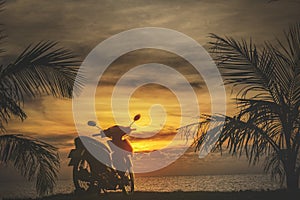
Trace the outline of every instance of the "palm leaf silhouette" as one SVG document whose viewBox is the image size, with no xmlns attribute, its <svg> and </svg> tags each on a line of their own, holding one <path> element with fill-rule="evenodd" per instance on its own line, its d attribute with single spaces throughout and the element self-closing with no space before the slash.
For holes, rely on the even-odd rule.
<svg viewBox="0 0 300 200">
<path fill-rule="evenodd" d="M 78 71 L 80 62 L 77 58 L 71 51 L 64 48 L 58 47 L 57 42 L 43 41 L 33 45 L 28 46 L 14 61 L 7 65 L 0 65 L 0 132 L 6 132 L 5 126 L 8 124 L 10 119 L 14 117 L 24 120 L 27 116 L 22 107 L 26 100 L 44 95 L 52 95 L 59 98 L 70 98 L 74 95 L 78 94 L 84 81 L 84 77 Z M 34 138 L 18 134 L 2 134 L 0 137 L 0 164 L 11 164 L 25 177 L 30 181 L 36 180 L 36 188 L 39 195 L 43 195 L 48 194 L 53 191 L 59 168 L 59 159 L 57 149 L 51 145 Z M 0 30 L 0 45 L 5 37 L 1 28 Z M 0 11 L 2 11 L 5 1 L 0 0 Z M 4 49 L 0 49 L 0 54 L 4 52 Z"/>
<path fill-rule="evenodd" d="M 37 179 L 36 184 L 36 189 L 39 194 L 47 194 L 53 191 L 59 167 L 59 157 L 57 153 L 57 149 L 54 147 L 37 139 L 19 134 L 13 134 L 9 135 L 0 135 L 0 163 L 9 164 L 11 163 L 20 173 L 30 181 L 31 181 L 35 178 Z"/>
<path fill-rule="evenodd" d="M 0 67 L 0 96 L 3 97 L 3 102 L 7 102 L 0 105 L 0 122 L 8 122 L 12 115 L 17 116 L 23 120 L 26 116 L 20 106 L 24 102 L 25 98 L 34 98 L 44 94 L 50 94 L 56 97 L 63 98 L 71 98 L 75 92 L 75 94 L 80 92 L 80 89 L 83 83 L 83 78 L 79 73 L 78 77 L 78 81 L 74 82 L 77 74 L 79 62 L 74 58 L 76 58 L 71 51 L 61 48 L 56 47 L 58 43 L 52 42 L 40 42 L 34 46 L 26 48 L 16 60 L 9 65 Z M 13 107 L 9 106 L 8 105 L 13 105 Z M 10 99 L 11 101 L 6 101 Z"/>
<path fill-rule="evenodd" d="M 278 178 L 281 182 L 286 181 L 286 184 L 289 189 L 298 189 L 300 172 L 300 79 L 300 23 L 290 27 L 288 31 L 284 32 L 285 38 L 283 41 L 277 39 L 275 46 L 267 41 L 262 48 L 258 49 L 250 38 L 248 42 L 245 40 L 238 41 L 229 37 L 221 37 L 211 33 L 211 52 L 224 78 L 225 84 L 234 86 L 233 89 L 239 90 L 235 99 L 239 109 L 239 113 L 233 116 L 207 115 L 203 115 L 200 123 L 189 125 L 179 129 L 184 135 L 194 134 L 196 149 L 200 150 L 205 147 L 204 141 L 216 141 L 213 150 L 227 148 L 231 154 L 246 155 L 251 164 L 256 164 L 263 156 L 265 159 L 265 171 L 270 173 L 273 178 Z M 208 130 L 220 131 L 220 137 L 214 139 L 214 135 L 208 134 Z"/>
</svg>

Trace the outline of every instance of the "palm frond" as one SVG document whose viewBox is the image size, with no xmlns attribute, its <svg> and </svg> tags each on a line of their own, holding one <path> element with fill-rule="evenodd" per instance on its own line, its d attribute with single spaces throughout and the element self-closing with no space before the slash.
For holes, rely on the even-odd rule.
<svg viewBox="0 0 300 200">
<path fill-rule="evenodd" d="M 210 42 L 211 47 L 210 51 L 220 69 L 225 80 L 225 84 L 232 84 L 235 88 L 236 86 L 240 87 L 243 86 L 239 93 L 244 98 L 250 91 L 258 93 L 266 98 L 270 99 L 276 102 L 280 101 L 280 92 L 277 87 L 278 87 L 274 79 L 274 64 L 272 61 L 272 56 L 270 53 L 269 47 L 265 47 L 260 54 L 257 48 L 250 38 L 249 43 L 244 40 L 238 41 L 232 38 L 227 37 L 223 38 L 214 34 L 211 34 L 210 37 L 216 41 Z"/>
<path fill-rule="evenodd" d="M 0 88 L 0 133 L 1 131 L 3 132 L 5 131 L 4 124 L 5 122 L 7 125 L 9 118 L 10 120 L 12 116 L 16 116 L 23 120 L 27 117 L 25 113 L 18 103 L 16 102 L 14 98 L 10 96 L 11 94 L 12 93 L 7 90 L 1 90 Z"/>
<path fill-rule="evenodd" d="M 283 41 L 277 39 L 277 42 L 280 48 L 276 48 L 270 44 L 269 44 L 272 48 L 272 52 L 276 66 L 280 66 L 280 68 L 284 68 L 289 74 L 289 81 L 287 87 L 288 94 L 287 98 L 288 104 L 299 104 L 300 100 L 300 96 L 299 92 L 300 86 L 300 34 L 300 23 L 289 27 L 288 31 L 284 32 L 285 36 L 285 40 Z M 285 76 L 284 71 L 281 71 L 280 73 L 282 77 Z"/>
<path fill-rule="evenodd" d="M 57 47 L 57 43 L 53 42 L 41 42 L 32 47 L 30 46 L 26 48 L 16 60 L 16 61 L 6 66 L 0 68 L 0 84 L 2 88 L 14 88 L 15 94 L 18 98 L 17 101 L 23 101 L 25 95 L 29 97 L 35 97 L 44 94 L 50 94 L 56 97 L 64 97 L 71 98 L 74 90 L 75 93 L 79 91 L 83 83 L 83 78 L 81 74 L 78 75 L 80 81 L 75 82 L 76 75 L 77 75 L 79 62 L 71 51 Z"/>
<path fill-rule="evenodd" d="M 265 131 L 271 136 L 275 138 L 276 137 L 280 135 L 282 130 L 282 121 L 286 119 L 284 119 L 285 115 L 282 115 L 282 111 L 281 106 L 273 102 L 263 100 L 245 99 L 237 99 L 238 105 L 239 103 L 240 112 L 237 116 L 239 117 L 237 118 L 243 118 L 259 127 Z"/>
<path fill-rule="evenodd" d="M 264 171 L 271 174 L 271 177 L 275 180 L 279 181 L 282 186 L 284 182 L 286 174 L 284 169 L 284 165 L 282 161 L 284 159 L 285 153 L 284 151 L 278 151 L 280 152 L 275 152 L 271 154 L 269 154 L 266 158 L 264 166 Z"/>
<path fill-rule="evenodd" d="M 47 194 L 53 191 L 59 168 L 59 157 L 56 148 L 48 144 L 34 138 L 26 136 L 19 134 L 14 134 L 10 135 L 0 135 L 0 163 L 8 164 L 12 164 L 22 175 L 30 181 L 36 179 L 36 187 L 38 194 L 43 195 Z"/>
<path fill-rule="evenodd" d="M 238 88 L 239 91 L 236 97 L 239 113 L 232 117 L 228 116 L 208 115 L 204 115 L 204 121 L 177 129 L 182 132 L 187 136 L 194 133 L 196 150 L 201 150 L 207 141 L 216 141 L 213 150 L 225 148 L 233 155 L 246 155 L 250 164 L 256 164 L 262 156 L 266 156 L 265 167 L 265 171 L 271 174 L 273 178 L 278 178 L 282 183 L 285 179 L 288 187 L 294 189 L 298 187 L 298 181 L 300 174 L 300 23 L 294 26 L 291 26 L 285 34 L 285 41 L 278 40 L 276 45 L 266 42 L 263 46 L 263 50 L 259 51 L 251 40 L 248 43 L 244 40 L 238 41 L 232 38 L 227 37 L 223 38 L 213 34 L 210 36 L 215 40 L 211 43 L 211 52 L 225 79 L 225 84 L 230 84 Z M 209 135 L 209 130 L 216 134 Z"/>
<path fill-rule="evenodd" d="M 184 129 L 178 129 L 181 134 L 187 131 L 194 131 L 195 126 L 199 127 L 195 136 L 195 140 L 198 142 L 195 142 L 197 150 L 204 149 L 207 142 L 215 144 L 214 148 L 212 148 L 213 151 L 220 150 L 222 151 L 223 147 L 229 150 L 229 152 L 233 155 L 239 154 L 241 156 L 244 152 L 251 164 L 256 164 L 261 156 L 275 151 L 281 150 L 274 140 L 274 136 L 268 134 L 268 132 L 257 126 L 252 122 L 246 119 L 242 120 L 240 116 L 231 117 L 227 116 L 220 116 L 216 115 L 212 116 L 208 115 L 204 115 L 205 121 L 192 125 L 184 127 Z M 207 134 L 210 130 L 212 134 Z"/>
</svg>

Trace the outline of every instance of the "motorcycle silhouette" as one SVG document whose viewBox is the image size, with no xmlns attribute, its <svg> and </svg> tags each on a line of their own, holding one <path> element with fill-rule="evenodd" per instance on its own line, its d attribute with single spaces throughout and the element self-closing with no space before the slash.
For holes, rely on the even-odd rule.
<svg viewBox="0 0 300 200">
<path fill-rule="evenodd" d="M 139 114 L 134 117 L 133 121 L 128 127 L 118 126 L 113 126 L 103 131 L 94 121 L 89 121 L 87 125 L 99 128 L 101 132 L 92 136 L 99 136 L 111 139 L 106 140 L 107 144 L 86 136 L 80 136 L 74 139 L 75 148 L 70 151 L 68 158 L 70 158 L 69 166 L 73 166 L 73 181 L 75 188 L 75 193 L 107 193 L 108 190 L 122 190 L 124 194 L 128 195 L 134 193 L 134 173 L 132 169 L 132 164 L 131 160 L 132 152 L 132 148 L 130 144 L 127 140 L 123 140 L 122 137 L 134 130 L 130 127 L 135 121 L 139 120 L 140 116 Z M 96 158 L 86 149 L 85 145 L 89 145 L 89 149 L 95 149 L 101 157 L 101 162 Z"/>
</svg>

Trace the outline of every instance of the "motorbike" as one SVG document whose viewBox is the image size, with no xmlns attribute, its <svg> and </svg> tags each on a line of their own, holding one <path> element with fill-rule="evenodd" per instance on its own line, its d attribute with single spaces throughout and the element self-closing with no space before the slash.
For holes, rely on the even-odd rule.
<svg viewBox="0 0 300 200">
<path fill-rule="evenodd" d="M 114 137 L 120 137 L 120 140 L 125 135 L 136 129 L 131 129 L 131 125 L 141 117 L 138 113 L 134 118 L 132 123 L 128 127 L 118 126 L 113 126 L 103 131 L 93 120 L 88 122 L 89 126 L 97 127 L 100 131 L 100 133 L 94 134 L 93 137 L 100 136 L 103 138 L 110 138 L 106 140 L 106 144 L 102 141 L 97 140 L 87 136 L 80 136 L 74 139 L 75 148 L 70 151 L 68 158 L 70 158 L 69 166 L 73 167 L 73 181 L 75 188 L 75 193 L 85 194 L 86 193 L 96 193 L 100 194 L 102 193 L 106 194 L 108 190 L 115 190 L 113 191 L 122 190 L 123 194 L 129 195 L 134 192 L 134 173 L 132 169 L 131 154 L 129 151 L 128 154 L 117 155 L 116 146 L 113 141 Z M 89 145 L 89 147 L 97 150 L 101 155 L 101 160 L 105 160 L 105 162 L 101 162 L 90 153 L 84 145 Z M 118 165 L 114 161 L 118 161 L 123 160 L 123 168 L 121 171 L 114 165 Z"/>
</svg>

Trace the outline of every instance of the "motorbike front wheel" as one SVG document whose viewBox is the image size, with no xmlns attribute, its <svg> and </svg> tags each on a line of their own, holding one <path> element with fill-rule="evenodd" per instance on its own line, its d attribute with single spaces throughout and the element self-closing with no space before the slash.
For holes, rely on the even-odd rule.
<svg viewBox="0 0 300 200">
<path fill-rule="evenodd" d="M 127 171 L 127 173 L 126 171 L 123 177 L 123 185 L 122 190 L 124 194 L 128 195 L 133 194 L 134 190 L 134 174 L 130 172 Z"/>
</svg>

